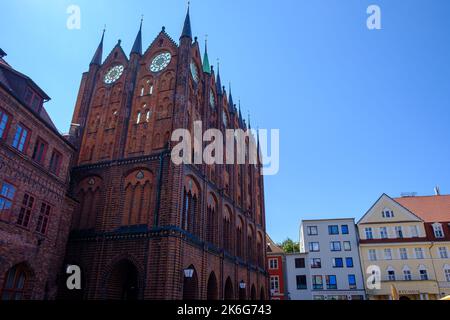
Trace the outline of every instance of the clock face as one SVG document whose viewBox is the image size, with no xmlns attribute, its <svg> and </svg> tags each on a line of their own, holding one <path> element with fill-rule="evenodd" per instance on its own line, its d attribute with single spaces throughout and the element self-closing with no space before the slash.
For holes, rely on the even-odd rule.
<svg viewBox="0 0 450 320">
<path fill-rule="evenodd" d="M 228 118 L 225 112 L 224 111 L 222 115 L 223 117 L 223 123 L 225 127 L 228 127 Z"/>
<path fill-rule="evenodd" d="M 170 53 L 169 52 L 165 52 L 156 56 L 153 60 L 150 66 L 150 71 L 155 72 L 159 72 L 163 70 L 168 66 L 170 62 L 172 57 Z"/>
<path fill-rule="evenodd" d="M 199 79 L 198 70 L 194 62 L 192 60 L 190 66 L 191 74 L 195 82 L 197 83 Z"/>
<path fill-rule="evenodd" d="M 215 109 L 215 100 L 214 93 L 211 89 L 210 94 L 210 107 L 213 109 Z"/>
<path fill-rule="evenodd" d="M 112 67 L 107 73 L 105 76 L 104 81 L 105 84 L 111 84 L 115 82 L 120 78 L 124 71 L 124 66 L 122 65 L 119 65 Z"/>
</svg>

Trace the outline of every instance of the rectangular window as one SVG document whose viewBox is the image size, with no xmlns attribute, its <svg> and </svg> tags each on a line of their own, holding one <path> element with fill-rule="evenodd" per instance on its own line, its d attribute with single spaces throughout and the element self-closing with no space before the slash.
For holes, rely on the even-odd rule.
<svg viewBox="0 0 450 320">
<path fill-rule="evenodd" d="M 333 268 L 342 268 L 344 267 L 343 262 L 343 258 L 333 258 Z"/>
<path fill-rule="evenodd" d="M 388 273 L 388 281 L 396 281 L 395 271 L 391 270 L 389 270 Z"/>
<path fill-rule="evenodd" d="M 450 282 L 450 269 L 446 269 L 444 270 L 445 274 L 446 280 L 448 282 Z"/>
<path fill-rule="evenodd" d="M 269 262 L 269 269 L 275 270 L 273 269 L 278 269 L 278 259 L 274 258 L 275 259 L 270 259 Z"/>
<path fill-rule="evenodd" d="M 279 281 L 279 276 L 271 276 L 270 278 L 270 282 L 271 290 L 275 293 L 279 293 L 280 286 Z"/>
<path fill-rule="evenodd" d="M 415 248 L 415 251 L 416 259 L 424 259 L 424 253 L 422 248 Z"/>
<path fill-rule="evenodd" d="M 375 249 L 371 249 L 368 251 L 369 257 L 369 261 L 377 261 L 376 249 L 375 251 Z"/>
<path fill-rule="evenodd" d="M 60 168 L 61 164 L 62 156 L 58 151 L 54 150 L 53 150 L 50 162 L 49 170 L 56 175 L 60 174 L 59 173 Z"/>
<path fill-rule="evenodd" d="M 297 290 L 306 290 L 307 288 L 307 282 L 306 275 L 297 275 L 296 278 Z"/>
<path fill-rule="evenodd" d="M 47 143 L 40 138 L 38 138 L 35 145 L 33 152 L 32 159 L 41 164 L 44 162 L 47 149 Z"/>
<path fill-rule="evenodd" d="M 20 211 L 19 216 L 17 222 L 17 224 L 26 228 L 28 227 L 32 213 L 34 205 L 35 200 L 34 197 L 28 194 L 24 194 Z"/>
<path fill-rule="evenodd" d="M 448 252 L 446 247 L 439 247 L 439 254 L 441 259 L 448 259 Z"/>
<path fill-rule="evenodd" d="M 356 276 L 351 274 L 349 275 L 348 276 L 349 288 L 352 290 L 357 289 L 356 278 Z"/>
<path fill-rule="evenodd" d="M 351 242 L 349 241 L 345 241 L 343 242 L 344 250 L 347 251 L 351 251 Z"/>
<path fill-rule="evenodd" d="M 18 124 L 17 127 L 15 135 L 13 141 L 12 146 L 18 150 L 22 152 L 25 152 L 26 148 L 27 140 L 28 142 L 29 133 L 28 129 L 23 126 L 22 124 Z"/>
<path fill-rule="evenodd" d="M 332 225 L 328 226 L 328 231 L 329 235 L 338 235 L 339 233 L 339 226 L 337 225 Z"/>
<path fill-rule="evenodd" d="M 400 253 L 400 256 L 401 260 L 407 260 L 408 258 L 408 253 L 406 248 L 401 248 L 399 249 Z"/>
<path fill-rule="evenodd" d="M 328 275 L 327 277 L 326 275 L 326 279 L 327 289 L 330 290 L 337 290 L 337 283 L 336 276 L 334 275 Z"/>
<path fill-rule="evenodd" d="M 342 224 L 341 229 L 342 234 L 346 235 L 349 234 L 349 229 L 348 225 L 343 225 Z"/>
<path fill-rule="evenodd" d="M 342 251 L 341 247 L 341 243 L 338 241 L 334 241 L 330 242 L 330 250 L 333 251 Z"/>
<path fill-rule="evenodd" d="M 341 251 L 341 243 L 338 241 L 332 241 L 334 242 L 330 242 L 330 250 L 334 252 L 339 251 Z"/>
<path fill-rule="evenodd" d="M 295 261 L 295 268 L 297 269 L 301 269 L 305 268 L 305 259 L 303 258 L 296 258 Z"/>
<path fill-rule="evenodd" d="M 347 257 L 346 260 L 346 267 L 349 268 L 353 268 L 354 266 L 353 258 L 351 257 Z"/>
<path fill-rule="evenodd" d="M 0 139 L 2 139 L 6 138 L 7 131 L 9 120 L 9 116 L 5 112 L 0 109 Z"/>
<path fill-rule="evenodd" d="M 434 232 L 435 237 L 438 238 L 443 238 L 444 236 L 442 225 L 438 224 L 437 224 L 433 226 Z"/>
<path fill-rule="evenodd" d="M 316 290 L 322 290 L 323 288 L 323 279 L 321 275 L 316 275 L 312 276 L 313 289 Z"/>
<path fill-rule="evenodd" d="M 381 239 L 386 239 L 388 238 L 388 234 L 387 229 L 386 227 L 381 227 L 380 230 L 380 235 Z"/>
<path fill-rule="evenodd" d="M 392 260 L 392 250 L 389 248 L 385 249 L 384 250 L 385 260 Z"/>
<path fill-rule="evenodd" d="M 369 239 L 373 239 L 373 232 L 372 228 L 365 228 L 365 233 L 366 239 L 371 240 Z"/>
<path fill-rule="evenodd" d="M 320 251 L 320 247 L 319 242 L 310 242 L 309 245 L 309 251 L 312 252 L 318 252 Z"/>
<path fill-rule="evenodd" d="M 15 194 L 16 190 L 16 188 L 12 185 L 8 183 L 4 182 L 1 184 L 0 197 L 0 214 L 4 212 L 8 211 L 11 209 Z"/>
<path fill-rule="evenodd" d="M 407 281 L 411 281 L 412 279 L 411 271 L 409 270 L 404 270 L 403 272 L 404 276 L 404 280 Z"/>
<path fill-rule="evenodd" d="M 420 269 L 420 278 L 423 282 L 424 281 L 428 280 L 428 275 L 427 270 L 422 269 L 421 271 Z"/>
<path fill-rule="evenodd" d="M 307 229 L 308 235 L 318 235 L 318 230 L 317 226 L 308 226 Z"/>
<path fill-rule="evenodd" d="M 316 269 L 321 268 L 321 259 L 319 258 L 312 258 L 311 261 L 311 268 Z"/>
<path fill-rule="evenodd" d="M 396 226 L 395 229 L 396 237 L 401 239 L 402 237 L 403 239 L 403 231 L 401 226 Z"/>
<path fill-rule="evenodd" d="M 415 226 L 411 226 L 410 228 L 411 232 L 411 237 L 416 238 L 419 236 L 418 231 L 418 227 L 414 225 Z"/>
<path fill-rule="evenodd" d="M 51 209 L 50 205 L 46 204 L 47 203 L 42 202 L 39 214 L 37 226 L 36 230 L 37 232 L 46 235 L 47 231 L 49 220 Z"/>
</svg>

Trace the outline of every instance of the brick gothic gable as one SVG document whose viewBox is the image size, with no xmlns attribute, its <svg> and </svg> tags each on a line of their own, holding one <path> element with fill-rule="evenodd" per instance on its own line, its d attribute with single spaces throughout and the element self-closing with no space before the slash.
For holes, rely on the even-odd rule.
<svg viewBox="0 0 450 320">
<path fill-rule="evenodd" d="M 77 165 L 72 172 L 72 193 L 81 202 L 73 217 L 72 230 L 65 261 L 83 266 L 83 292 L 74 294 L 61 288 L 60 297 L 86 298 L 193 299 L 251 297 L 250 288 L 257 288 L 258 297 L 268 298 L 267 274 L 265 264 L 265 242 L 264 187 L 259 165 L 186 165 L 176 166 L 170 161 L 171 135 L 176 128 L 192 128 L 194 121 L 201 120 L 205 129 L 214 128 L 225 130 L 221 114 L 226 114 L 230 128 L 243 128 L 243 122 L 229 105 L 226 93 L 217 91 L 214 71 L 204 72 L 198 41 L 182 35 L 178 46 L 163 29 L 144 54 L 133 52 L 128 60 L 119 42 L 102 65 L 91 65 L 89 71 L 83 75 L 73 119 L 71 138 L 74 144 L 80 146 Z M 162 53 L 170 53 L 170 63 L 160 72 L 151 72 L 150 66 L 154 58 Z M 116 82 L 109 84 L 104 83 L 105 75 L 116 66 L 123 66 L 123 72 Z M 191 63 L 198 71 L 198 81 L 194 81 L 191 72 Z M 193 277 L 185 277 L 185 268 L 193 270 Z M 214 106 L 211 105 L 210 92 L 214 95 Z M 240 282 L 246 283 L 246 289 L 240 289 Z"/>
</svg>

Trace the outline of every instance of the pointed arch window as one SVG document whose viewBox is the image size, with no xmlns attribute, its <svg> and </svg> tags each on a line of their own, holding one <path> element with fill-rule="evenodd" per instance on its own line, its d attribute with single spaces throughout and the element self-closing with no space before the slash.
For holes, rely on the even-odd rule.
<svg viewBox="0 0 450 320">
<path fill-rule="evenodd" d="M 1 297 L 1 300 L 20 300 L 24 299 L 25 291 L 27 284 L 28 277 L 27 270 L 22 265 L 12 267 L 9 271 L 8 271 L 6 275 Z"/>
<path fill-rule="evenodd" d="M 136 120 L 136 124 L 139 124 L 141 119 L 141 112 L 138 112 Z"/>
</svg>

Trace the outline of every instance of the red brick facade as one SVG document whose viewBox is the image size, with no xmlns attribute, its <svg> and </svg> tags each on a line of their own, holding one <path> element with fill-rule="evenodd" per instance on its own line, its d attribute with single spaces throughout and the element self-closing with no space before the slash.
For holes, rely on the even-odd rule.
<svg viewBox="0 0 450 320">
<path fill-rule="evenodd" d="M 57 291 L 57 278 L 63 263 L 65 246 L 70 229 L 70 223 L 75 201 L 70 199 L 67 194 L 69 183 L 69 170 L 73 154 L 75 150 L 57 131 L 48 117 L 42 104 L 48 97 L 27 77 L 15 70 L 0 58 L 0 274 L 0 300 L 23 299 L 54 299 Z"/>
<path fill-rule="evenodd" d="M 178 46 L 163 29 L 144 54 L 134 50 L 128 59 L 119 42 L 104 61 L 99 63 L 95 56 L 87 73 L 83 75 L 74 115 L 71 136 L 73 143 L 79 147 L 77 164 L 72 171 L 71 191 L 80 204 L 73 214 L 71 235 L 67 249 L 66 263 L 80 266 L 83 274 L 83 290 L 71 292 L 61 287 L 61 298 L 113 299 L 268 299 L 268 280 L 265 262 L 265 239 L 264 188 L 260 165 L 221 165 L 175 165 L 171 160 L 171 151 L 174 145 L 170 140 L 173 130 L 180 128 L 193 129 L 193 121 L 202 121 L 204 129 L 248 128 L 219 81 L 220 77 L 204 67 L 198 42 L 191 39 L 188 17 Z M 150 69 L 152 62 L 160 53 L 170 53 L 170 62 L 161 70 L 154 72 Z M 123 66 L 123 72 L 114 83 L 105 84 L 105 77 L 111 69 Z M 140 33 L 134 45 L 140 41 Z M 96 54 L 102 51 L 102 43 Z"/>
</svg>

